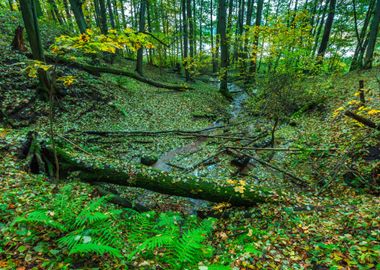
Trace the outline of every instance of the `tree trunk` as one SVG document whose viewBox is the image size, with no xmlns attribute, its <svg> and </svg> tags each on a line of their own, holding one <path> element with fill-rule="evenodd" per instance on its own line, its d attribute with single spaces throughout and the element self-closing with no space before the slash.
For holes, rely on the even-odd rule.
<svg viewBox="0 0 380 270">
<path fill-rule="evenodd" d="M 328 6 L 330 0 L 327 0 L 323 8 L 323 11 L 321 17 L 319 18 L 318 19 L 316 26 L 315 34 L 315 38 L 314 45 L 312 51 L 312 57 L 314 57 L 316 53 L 317 48 L 319 43 L 319 39 L 322 32 L 322 30 L 324 23 L 327 10 Z"/>
<path fill-rule="evenodd" d="M 141 0 L 140 8 L 139 25 L 139 32 L 145 32 L 145 18 L 146 4 L 146 0 Z M 137 52 L 136 71 L 140 76 L 143 76 L 143 50 L 144 50 L 142 46 L 141 48 L 139 48 Z"/>
<path fill-rule="evenodd" d="M 192 9 L 191 0 L 186 0 L 187 2 L 187 18 L 189 29 L 188 33 L 189 53 L 188 63 L 191 67 L 192 65 L 192 64 L 194 56 L 194 25 L 192 13 Z M 190 80 L 191 78 L 191 73 L 190 75 Z M 190 69 L 189 72 L 190 74 Z"/>
<path fill-rule="evenodd" d="M 13 50 L 17 50 L 23 52 L 27 50 L 24 43 L 23 34 L 23 27 L 19 25 L 15 31 L 15 35 L 13 40 L 11 44 L 11 46 Z"/>
<path fill-rule="evenodd" d="M 372 63 L 374 50 L 375 49 L 376 41 L 378 37 L 378 32 L 380 21 L 380 0 L 377 0 L 375 9 L 374 16 L 372 19 L 369 35 L 369 38 L 366 53 L 364 60 L 364 68 L 368 69 L 372 67 Z"/>
<path fill-rule="evenodd" d="M 115 16 L 116 29 L 120 29 L 120 22 L 119 13 L 117 7 L 117 2 L 118 1 L 114 0 L 112 2 L 114 16 Z"/>
<path fill-rule="evenodd" d="M 146 5 L 147 19 L 148 32 L 151 33 L 152 33 L 152 28 L 150 12 L 151 12 L 150 7 L 150 5 L 149 1 L 146 1 Z M 153 50 L 150 48 L 149 47 L 148 54 L 149 54 L 148 61 L 149 64 L 153 65 Z M 176 26 L 177 28 L 177 23 Z M 176 16 L 175 18 L 177 18 Z"/>
<path fill-rule="evenodd" d="M 20 7 L 25 27 L 28 37 L 30 45 L 32 51 L 32 55 L 34 60 L 45 61 L 44 55 L 39 29 L 36 9 L 35 5 L 35 1 L 31 0 L 20 0 Z M 50 84 L 50 80 L 48 74 L 42 69 L 38 69 L 38 72 L 41 89 L 42 89 L 41 94 L 46 98 L 48 97 L 48 93 L 52 88 Z"/>
<path fill-rule="evenodd" d="M 120 4 L 122 19 L 124 29 L 125 28 L 127 27 L 126 18 L 124 7 L 124 0 L 120 0 Z"/>
<path fill-rule="evenodd" d="M 188 0 L 181 0 L 182 4 L 182 13 L 183 33 L 183 46 L 185 65 L 184 63 L 185 77 L 186 81 L 190 81 L 190 74 L 187 66 L 189 65 L 187 63 L 188 59 L 188 43 L 189 45 L 188 36 L 188 22 L 186 12 L 187 11 L 186 6 L 186 1 Z"/>
<path fill-rule="evenodd" d="M 263 202 L 273 193 L 268 190 L 256 187 L 253 183 L 247 183 L 244 181 L 225 181 L 216 179 L 202 178 L 190 175 L 184 176 L 173 173 L 163 172 L 156 169 L 140 165 L 113 164 L 108 160 L 95 161 L 81 158 L 72 152 L 65 152 L 63 149 L 57 148 L 57 152 L 60 165 L 60 170 L 63 175 L 71 172 L 78 172 L 77 176 L 83 181 L 92 182 L 103 182 L 126 186 L 138 187 L 166 194 L 188 197 L 216 202 L 228 202 L 234 205 L 244 205 L 248 206 Z M 51 152 L 49 148 L 44 148 L 48 156 L 52 156 Z"/>
<path fill-rule="evenodd" d="M 248 0 L 247 5 L 246 25 L 248 27 L 250 27 L 252 22 L 252 18 L 253 2 L 255 1 L 251 0 Z M 247 60 L 248 54 L 248 37 L 246 33 L 248 31 L 245 31 L 244 43 L 243 54 L 243 67 L 245 71 L 246 67 L 245 61 Z"/>
<path fill-rule="evenodd" d="M 255 25 L 257 29 L 256 30 L 253 39 L 253 47 L 252 58 L 250 66 L 249 73 L 247 77 L 248 81 L 248 83 L 254 82 L 255 80 L 256 73 L 257 67 L 257 54 L 259 42 L 259 34 L 258 32 L 261 25 L 262 16 L 263 8 L 263 0 L 258 0 L 257 4 L 256 17 Z"/>
<path fill-rule="evenodd" d="M 107 18 L 106 13 L 107 15 L 105 0 L 99 0 L 100 14 L 101 30 L 102 34 L 106 34 L 105 35 L 108 33 Z"/>
<path fill-rule="evenodd" d="M 107 4 L 109 16 L 111 25 L 112 28 L 115 29 L 115 23 L 114 19 L 113 12 L 111 4 L 111 0 L 107 0 Z"/>
<path fill-rule="evenodd" d="M 232 22 L 233 10 L 233 6 L 234 0 L 229 0 L 228 10 L 227 21 L 227 36 L 229 37 L 228 44 L 229 48 L 231 48 L 231 38 L 233 34 L 232 27 Z M 230 64 L 230 57 L 228 54 L 228 61 Z M 235 44 L 236 46 L 236 41 Z"/>
<path fill-rule="evenodd" d="M 100 9 L 99 0 L 94 0 L 94 4 L 95 18 L 96 26 L 100 29 L 102 28 L 101 23 L 101 16 Z M 102 30 L 101 31 L 102 33 Z"/>
<path fill-rule="evenodd" d="M 71 8 L 74 14 L 74 16 L 80 32 L 83 33 L 85 33 L 86 32 L 87 26 L 84 16 L 82 8 L 82 2 L 79 0 L 70 0 L 70 2 Z"/>
<path fill-rule="evenodd" d="M 36 0 L 36 9 L 37 17 L 39 18 L 43 16 L 43 13 L 41 5 L 40 0 Z"/>
<path fill-rule="evenodd" d="M 219 6 L 218 21 L 220 33 L 221 56 L 220 62 L 221 67 L 220 74 L 220 91 L 222 95 L 230 99 L 230 95 L 228 91 L 228 86 L 227 84 L 228 80 L 227 76 L 228 70 L 228 49 L 226 29 L 226 0 L 219 0 Z"/>
<path fill-rule="evenodd" d="M 203 29 L 202 31 L 203 17 L 203 4 L 204 4 L 203 0 L 200 0 L 200 7 L 199 24 L 199 53 L 201 53 L 203 49 L 202 38 L 203 38 L 202 36 L 203 32 L 202 34 Z"/>
<path fill-rule="evenodd" d="M 330 35 L 334 19 L 335 14 L 336 0 L 330 0 L 329 7 L 328 17 L 327 18 L 323 35 L 321 43 L 318 52 L 317 56 L 318 60 L 317 61 L 322 64 L 327 49 L 330 37 Z"/>
<path fill-rule="evenodd" d="M 362 59 L 359 58 L 360 55 L 363 55 L 366 48 L 365 43 L 365 38 L 367 33 L 367 29 L 369 25 L 371 17 L 371 16 L 375 2 L 375 0 L 372 0 L 369 5 L 363 25 L 360 34 L 358 32 L 357 26 L 357 22 L 355 23 L 357 39 L 357 44 L 353 58 L 351 63 L 350 70 L 351 71 L 355 70 L 362 67 L 363 66 Z M 354 3 L 355 5 L 355 0 Z"/>
<path fill-rule="evenodd" d="M 216 54 L 216 49 L 214 46 L 214 32 L 213 15 L 213 0 L 211 0 L 210 6 L 211 5 L 210 17 L 210 21 L 211 39 L 211 46 L 212 64 L 212 71 L 214 75 L 217 72 L 218 62 L 218 60 Z"/>
</svg>

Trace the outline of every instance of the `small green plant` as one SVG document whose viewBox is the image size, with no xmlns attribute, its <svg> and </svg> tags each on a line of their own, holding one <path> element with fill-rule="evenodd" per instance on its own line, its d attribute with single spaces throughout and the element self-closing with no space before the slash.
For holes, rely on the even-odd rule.
<svg viewBox="0 0 380 270">
<path fill-rule="evenodd" d="M 212 256 L 212 247 L 208 245 L 203 244 L 207 237 L 212 231 L 215 220 L 210 218 L 204 220 L 199 224 L 195 217 L 191 217 L 186 220 L 174 213 L 162 213 L 158 216 L 153 212 L 140 214 L 136 213 L 130 217 L 129 222 L 132 229 L 129 239 L 136 248 L 129 254 L 128 259 L 131 260 L 135 255 L 139 254 L 145 257 L 153 256 L 153 254 L 157 249 L 162 251 L 164 255 L 160 259 L 163 263 L 167 263 L 171 265 L 172 269 L 182 269 L 184 266 L 193 265 L 205 258 Z"/>
<path fill-rule="evenodd" d="M 28 227 L 37 229 L 42 226 L 50 230 L 57 230 L 60 237 L 56 241 L 63 250 L 67 250 L 69 255 L 94 253 L 100 255 L 108 254 L 114 257 L 121 257 L 120 249 L 122 241 L 115 229 L 115 225 L 116 217 L 120 216 L 120 211 L 116 210 L 105 212 L 100 211 L 101 206 L 106 202 L 107 198 L 103 197 L 83 205 L 84 201 L 83 197 L 71 200 L 70 192 L 72 187 L 70 185 L 63 188 L 57 196 L 57 200 L 54 201 L 52 209 L 46 209 L 36 210 L 30 213 L 25 216 L 16 218 L 12 225 L 23 223 L 28 225 Z"/>
</svg>

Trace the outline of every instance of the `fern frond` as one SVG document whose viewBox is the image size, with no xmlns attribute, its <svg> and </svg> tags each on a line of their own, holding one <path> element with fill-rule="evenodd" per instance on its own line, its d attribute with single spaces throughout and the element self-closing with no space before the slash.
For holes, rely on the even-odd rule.
<svg viewBox="0 0 380 270">
<path fill-rule="evenodd" d="M 95 223 L 104 221 L 110 218 L 107 214 L 100 212 L 89 212 L 86 208 L 86 210 L 81 212 L 76 219 L 74 225 L 76 227 L 80 227 L 85 225 L 90 225 Z"/>
<path fill-rule="evenodd" d="M 202 243 L 205 239 L 205 234 L 204 230 L 200 229 L 194 229 L 184 233 L 182 237 L 176 241 L 174 246 L 176 254 L 178 261 L 184 262 L 195 263 L 202 259 L 203 255 L 201 248 L 203 247 Z"/>
<path fill-rule="evenodd" d="M 20 217 L 16 218 L 13 224 L 20 223 L 28 223 L 36 225 L 44 225 L 52 228 L 57 229 L 63 232 L 66 231 L 66 227 L 62 224 L 54 220 L 48 215 L 48 211 L 43 211 L 37 210 L 39 211 L 34 211 L 30 213 L 25 217 Z"/>
<path fill-rule="evenodd" d="M 101 256 L 107 253 L 112 256 L 118 258 L 122 257 L 122 255 L 119 250 L 110 246 L 94 243 L 86 243 L 84 244 L 78 244 L 76 245 L 70 250 L 69 255 L 78 254 L 85 254 L 94 253 Z"/>
<path fill-rule="evenodd" d="M 161 235 L 157 235 L 146 240 L 132 252 L 132 253 L 128 255 L 128 259 L 130 260 L 137 254 L 144 250 L 153 251 L 155 248 L 164 246 L 168 246 L 172 245 L 173 241 L 173 236 L 169 234 L 165 234 Z"/>
</svg>

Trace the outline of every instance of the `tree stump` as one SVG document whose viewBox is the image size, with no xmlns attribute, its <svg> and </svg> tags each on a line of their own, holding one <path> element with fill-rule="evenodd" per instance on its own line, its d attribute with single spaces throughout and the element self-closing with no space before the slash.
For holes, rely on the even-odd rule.
<svg viewBox="0 0 380 270">
<path fill-rule="evenodd" d="M 11 44 L 13 50 L 17 50 L 23 52 L 27 50 L 24 43 L 23 36 L 23 28 L 22 26 L 18 26 L 15 31 L 15 35 L 13 40 Z"/>
</svg>

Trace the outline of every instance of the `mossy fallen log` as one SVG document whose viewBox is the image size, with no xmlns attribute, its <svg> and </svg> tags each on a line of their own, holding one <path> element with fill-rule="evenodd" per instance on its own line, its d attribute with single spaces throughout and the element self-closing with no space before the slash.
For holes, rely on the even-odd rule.
<svg viewBox="0 0 380 270">
<path fill-rule="evenodd" d="M 53 56 L 46 55 L 45 58 L 47 62 L 52 63 L 58 64 L 62 64 L 83 70 L 91 74 L 98 76 L 102 73 L 107 73 L 111 74 L 124 76 L 129 77 L 142 82 L 153 86 L 159 88 L 169 89 L 170 90 L 183 91 L 192 89 L 191 87 L 184 85 L 165 84 L 143 77 L 136 73 L 124 70 L 118 69 L 102 66 L 95 66 L 81 63 L 69 60 L 65 58 L 57 56 L 53 57 Z"/>
<path fill-rule="evenodd" d="M 249 181 L 237 180 L 229 180 L 205 178 L 188 175 L 183 175 L 172 172 L 164 172 L 147 166 L 126 164 L 120 161 L 109 160 L 102 158 L 88 157 L 88 155 L 80 155 L 76 152 L 65 150 L 61 148 L 57 148 L 57 154 L 60 164 L 60 173 L 63 174 L 71 172 L 76 172 L 76 174 L 81 180 L 89 182 L 103 182 L 126 186 L 138 187 L 166 194 L 180 196 L 189 197 L 216 202 L 228 202 L 234 205 L 243 205 L 247 206 L 256 204 L 268 200 L 274 193 L 262 187 L 257 186 Z"/>
</svg>

